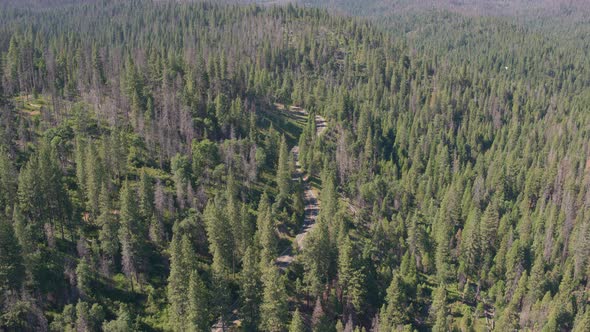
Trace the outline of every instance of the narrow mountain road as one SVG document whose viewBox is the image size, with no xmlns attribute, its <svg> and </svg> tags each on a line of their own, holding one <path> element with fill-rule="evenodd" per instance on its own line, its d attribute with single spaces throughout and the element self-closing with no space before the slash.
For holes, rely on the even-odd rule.
<svg viewBox="0 0 590 332">
<path fill-rule="evenodd" d="M 305 204 L 304 217 L 304 222 L 300 231 L 296 234 L 295 239 L 298 250 L 303 250 L 306 238 L 315 225 L 319 211 L 319 201 L 313 187 L 310 183 L 308 177 L 304 176 L 304 172 L 299 159 L 299 146 L 296 146 L 291 149 L 296 165 L 296 172 L 294 180 L 297 181 L 302 177 L 304 184 L 304 200 Z M 228 322 L 224 325 L 221 319 L 211 328 L 211 332 L 222 332 L 231 330 L 231 326 L 238 326 L 239 322 L 237 310 L 237 302 L 232 305 L 232 312 L 228 316 Z M 282 269 L 286 269 L 295 259 L 295 254 L 293 251 L 293 246 L 288 246 L 279 256 L 275 262 Z M 315 115 L 316 129 L 316 133 L 318 137 L 327 129 L 327 123 L 325 118 L 319 115 Z M 308 112 L 302 108 L 296 107 L 291 107 L 288 111 L 303 118 L 308 116 Z"/>
<path fill-rule="evenodd" d="M 299 250 L 303 250 L 305 244 L 305 240 L 307 236 L 316 224 L 317 217 L 319 213 L 319 201 L 316 194 L 309 181 L 308 177 L 304 177 L 304 172 L 299 159 L 299 146 L 295 146 L 291 151 L 294 157 L 296 165 L 296 179 L 302 178 L 304 182 L 304 200 L 305 204 L 304 217 L 304 221 L 302 227 L 295 237 L 295 242 Z M 283 269 L 287 267 L 293 262 L 295 258 L 292 247 L 287 247 L 276 260 L 277 265 Z M 316 129 L 316 133 L 318 137 L 327 129 L 325 118 L 319 115 L 315 115 Z M 291 107 L 290 111 L 303 117 L 308 116 L 307 110 L 297 107 Z"/>
</svg>

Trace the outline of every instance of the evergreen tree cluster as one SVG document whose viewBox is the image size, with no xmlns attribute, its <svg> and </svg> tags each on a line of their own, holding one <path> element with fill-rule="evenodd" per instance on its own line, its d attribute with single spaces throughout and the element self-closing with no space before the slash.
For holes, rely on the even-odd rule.
<svg viewBox="0 0 590 332">
<path fill-rule="evenodd" d="M 589 331 L 590 309 L 587 296 L 590 272 L 590 64 L 589 24 L 513 20 L 503 17 L 468 17 L 446 12 L 401 15 L 378 22 L 329 14 L 323 10 L 293 6 L 228 5 L 205 2 L 91 0 L 27 8 L 7 2 L 0 9 L 0 329 L 74 331 L 204 331 L 236 324 L 246 331 L 297 331 L 498 330 Z M 291 149 L 297 145 L 300 169 L 319 192 L 320 210 L 302 249 L 293 243 L 306 218 L 304 191 Z M 299 120 L 283 106 L 297 105 L 309 111 L 306 120 Z M 274 263 L 284 252 L 294 252 L 296 260 L 285 268 Z M 318 117 L 327 119 L 327 129 L 318 135 Z"/>
</svg>

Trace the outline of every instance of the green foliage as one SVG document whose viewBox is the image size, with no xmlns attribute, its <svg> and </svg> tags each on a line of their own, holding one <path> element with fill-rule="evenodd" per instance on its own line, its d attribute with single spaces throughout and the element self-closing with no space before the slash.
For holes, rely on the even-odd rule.
<svg viewBox="0 0 590 332">
<path fill-rule="evenodd" d="M 0 292 L 3 294 L 7 294 L 11 292 L 18 292 L 22 284 L 25 273 L 21 248 L 15 236 L 13 228 L 9 221 L 4 218 L 0 218 Z M 6 299 L 2 298 L 0 300 L 0 304 L 3 308 Z"/>
<path fill-rule="evenodd" d="M 217 145 L 213 142 L 207 139 L 199 141 L 193 139 L 192 148 L 192 172 L 193 176 L 197 179 L 197 182 L 202 181 L 208 177 L 208 175 L 212 170 L 219 162 L 219 158 Z"/>
<path fill-rule="evenodd" d="M 130 282 L 131 288 L 133 288 L 135 282 L 140 282 L 139 277 L 140 269 L 142 265 L 144 245 L 146 233 L 145 226 L 140 219 L 135 191 L 131 188 L 128 181 L 125 181 L 120 192 L 120 226 L 118 232 L 118 238 L 121 245 L 121 259 L 122 269 Z"/>
<path fill-rule="evenodd" d="M 10 217 L 10 212 L 14 204 L 14 200 L 17 188 L 17 181 L 18 177 L 14 166 L 10 160 L 8 155 L 2 146 L 0 146 L 0 206 L 5 207 L 5 213 Z"/>
<path fill-rule="evenodd" d="M 262 290 L 261 273 L 259 267 L 259 258 L 254 246 L 249 246 L 244 255 L 243 264 L 243 268 L 241 272 L 240 281 L 241 311 L 243 315 L 244 319 L 243 325 L 246 330 L 250 331 L 257 330 L 260 318 L 260 306 L 262 299 Z"/>
<path fill-rule="evenodd" d="M 188 330 L 203 331 L 210 329 L 208 311 L 209 303 L 209 297 L 208 290 L 196 271 L 193 271 L 190 276 L 188 291 Z"/>
<path fill-rule="evenodd" d="M 439 332 L 446 331 L 450 330 L 450 323 L 448 319 L 449 311 L 447 305 L 447 292 L 444 284 L 441 284 L 435 289 L 433 297 L 433 302 L 431 308 L 431 314 L 434 319 L 433 331 Z"/>
<path fill-rule="evenodd" d="M 493 322 L 498 330 L 587 330 L 588 310 L 585 306 L 590 262 L 588 107 L 590 100 L 587 13 L 574 3 L 547 5 L 552 10 L 518 18 L 457 14 L 478 7 L 482 2 L 436 4 L 446 12 L 407 11 L 424 7 L 410 1 L 342 1 L 329 3 L 356 14 L 377 12 L 385 16 L 379 22 L 331 14 L 324 10 L 293 6 L 245 6 L 200 2 L 85 1 L 73 4 L 66 0 L 24 8 L 31 0 L 0 3 L 0 286 L 1 330 L 209 330 L 214 322 L 240 320 L 245 330 L 369 330 L 374 322 L 383 330 L 478 330 Z M 289 149 L 299 144 L 298 168 Z M 522 8 L 525 1 L 513 1 L 504 8 Z M 505 10 L 486 3 L 492 12 Z M 276 264 L 278 255 L 290 262 Z M 296 108 L 306 108 L 307 119 Z"/>
<path fill-rule="evenodd" d="M 331 253 L 332 249 L 329 237 L 329 231 L 327 223 L 320 219 L 317 225 L 308 236 L 302 255 L 302 259 L 305 270 L 304 279 L 309 291 L 315 296 L 319 296 L 323 291 L 325 286 L 329 279 L 330 275 L 332 260 Z"/>
<path fill-rule="evenodd" d="M 279 272 L 277 268 L 273 266 L 268 266 L 263 272 L 262 281 L 263 279 L 263 293 L 262 302 L 260 308 L 261 318 L 259 326 L 261 330 L 273 332 L 277 332 L 285 330 L 287 326 L 286 321 L 288 317 L 288 309 L 287 296 L 285 286 L 285 279 Z"/>
<path fill-rule="evenodd" d="M 279 203 L 279 207 L 288 198 L 290 194 L 291 182 L 291 174 L 289 164 L 289 154 L 286 141 L 284 136 L 282 136 L 280 145 L 279 150 L 279 154 L 277 170 L 277 180 L 276 180 L 279 193 L 278 192 L 277 200 Z"/>
<path fill-rule="evenodd" d="M 256 223 L 258 228 L 257 232 L 257 236 L 259 240 L 261 249 L 261 257 L 260 262 L 263 269 L 268 264 L 274 260 L 278 253 L 278 239 L 276 231 L 275 223 L 267 194 L 266 193 L 262 195 L 259 203 Z"/>
<path fill-rule="evenodd" d="M 302 318 L 299 309 L 296 309 L 293 315 L 291 322 L 289 326 L 289 332 L 305 332 L 305 326 Z"/>
<path fill-rule="evenodd" d="M 193 260 L 195 255 L 194 250 L 188 236 L 181 234 L 178 226 L 176 225 L 172 241 L 169 248 L 170 256 L 170 273 L 168 279 L 168 286 L 167 291 L 169 307 L 169 325 L 174 330 L 182 330 L 187 329 L 191 326 L 201 326 L 206 313 L 201 310 L 207 309 L 200 306 L 207 301 L 207 297 L 203 288 L 203 284 L 195 270 L 196 266 Z"/>
<path fill-rule="evenodd" d="M 381 309 L 379 316 L 379 326 L 380 330 L 389 331 L 398 329 L 398 327 L 403 326 L 408 319 L 407 304 L 407 298 L 401 277 L 396 272 L 393 276 L 391 283 L 387 289 L 387 293 L 385 299 L 385 303 Z"/>
<path fill-rule="evenodd" d="M 119 309 L 117 313 L 117 319 L 113 320 L 107 322 L 105 321 L 102 326 L 102 330 L 106 332 L 116 332 L 131 331 L 136 330 L 134 327 L 134 323 L 128 308 L 124 305 L 120 305 Z"/>
<path fill-rule="evenodd" d="M 351 240 L 347 236 L 340 244 L 338 260 L 338 282 L 339 282 L 343 292 L 344 302 L 352 304 L 356 312 L 362 312 L 366 294 L 365 295 L 366 289 L 365 283 L 366 277 L 364 271 Z"/>
<path fill-rule="evenodd" d="M 81 259 L 76 268 L 76 285 L 80 294 L 82 298 L 93 298 L 93 275 L 86 258 Z"/>
</svg>

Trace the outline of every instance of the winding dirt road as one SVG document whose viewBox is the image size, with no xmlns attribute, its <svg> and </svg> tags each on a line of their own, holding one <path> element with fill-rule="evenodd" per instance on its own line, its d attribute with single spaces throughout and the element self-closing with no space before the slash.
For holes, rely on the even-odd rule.
<svg viewBox="0 0 590 332">
<path fill-rule="evenodd" d="M 319 201 L 315 192 L 309 181 L 308 177 L 304 177 L 304 173 L 299 158 L 299 146 L 295 146 L 291 151 L 294 157 L 297 172 L 296 179 L 302 178 L 304 182 L 304 200 L 305 204 L 304 217 L 304 221 L 302 227 L 295 237 L 295 242 L 299 250 L 303 250 L 305 244 L 305 240 L 307 236 L 316 224 L 317 217 L 319 213 Z M 293 248 L 290 246 L 285 249 L 276 260 L 277 265 L 283 269 L 289 266 L 295 259 L 295 255 L 293 252 Z M 316 129 L 316 135 L 319 137 L 327 128 L 325 118 L 319 115 L 315 115 Z M 300 116 L 304 117 L 308 116 L 307 110 L 297 107 L 291 107 L 290 111 Z"/>
<path fill-rule="evenodd" d="M 308 177 L 304 176 L 304 172 L 299 159 L 299 146 L 295 146 L 291 151 L 294 157 L 296 165 L 296 173 L 295 180 L 298 181 L 301 177 L 304 182 L 304 200 L 305 204 L 304 217 L 304 221 L 302 227 L 295 237 L 295 242 L 299 251 L 304 248 L 306 238 L 315 225 L 319 211 L 319 201 L 313 187 L 310 183 Z M 239 325 L 237 309 L 237 302 L 231 307 L 233 308 L 231 314 L 228 314 L 229 321 L 225 326 L 221 318 L 211 329 L 212 332 L 222 332 L 230 330 L 232 326 Z M 276 264 L 282 269 L 286 269 L 295 259 L 295 254 L 292 247 L 288 245 L 276 260 Z M 324 117 L 317 115 L 315 116 L 316 128 L 316 135 L 319 137 L 327 128 L 327 123 Z M 289 111 L 303 118 L 308 116 L 308 112 L 302 108 L 296 107 L 291 107 Z"/>
</svg>

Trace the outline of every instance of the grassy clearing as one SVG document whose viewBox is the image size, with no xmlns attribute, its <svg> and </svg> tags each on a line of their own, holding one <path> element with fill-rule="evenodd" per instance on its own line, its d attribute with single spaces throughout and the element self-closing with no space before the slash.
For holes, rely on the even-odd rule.
<svg viewBox="0 0 590 332">
<path fill-rule="evenodd" d="M 307 118 L 286 110 L 285 105 L 275 103 L 274 108 L 264 111 L 261 118 L 263 128 L 268 128 L 271 124 L 275 130 L 285 136 L 285 137 L 290 148 L 297 145 L 304 126 L 307 120 Z"/>
<path fill-rule="evenodd" d="M 45 96 L 41 95 L 36 96 L 30 95 L 24 95 L 13 98 L 14 102 L 17 109 L 21 114 L 26 115 L 32 117 L 40 116 L 42 108 L 49 107 L 49 103 Z"/>
</svg>

